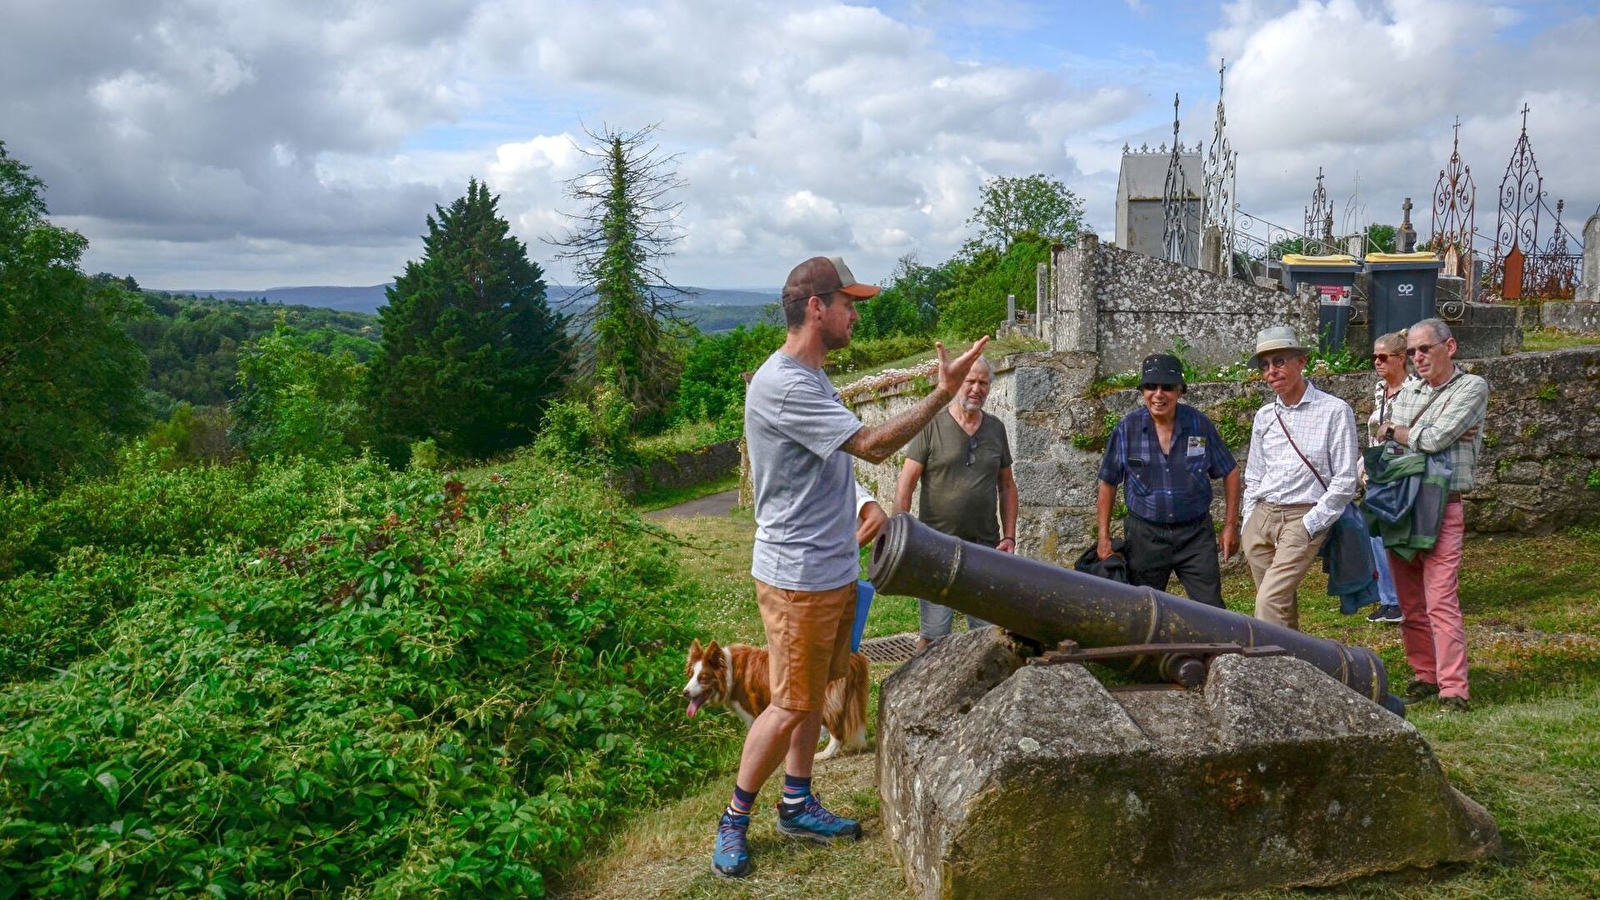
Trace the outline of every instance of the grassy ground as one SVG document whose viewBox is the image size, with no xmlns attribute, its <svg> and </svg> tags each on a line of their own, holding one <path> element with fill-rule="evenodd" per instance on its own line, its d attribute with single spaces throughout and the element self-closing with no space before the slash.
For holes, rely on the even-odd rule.
<svg viewBox="0 0 1600 900">
<path fill-rule="evenodd" d="M 1600 344 L 1600 336 L 1595 335 L 1569 332 L 1553 329 L 1539 328 L 1524 331 L 1524 351 L 1544 351 L 1589 346 Z"/>
<path fill-rule="evenodd" d="M 1507 851 L 1498 861 L 1376 876 L 1331 889 L 1254 892 L 1248 900 L 1299 898 L 1409 898 L 1438 900 L 1600 897 L 1600 556 L 1600 531 L 1575 530 L 1542 538 L 1476 538 L 1468 544 L 1461 588 L 1472 661 L 1473 711 L 1465 716 L 1441 714 L 1431 704 L 1413 708 L 1411 720 L 1430 741 L 1454 784 L 1488 808 L 1501 827 Z M 856 845 L 816 848 L 784 842 L 774 831 L 769 787 L 752 834 L 753 876 L 738 882 L 712 877 L 708 861 L 714 820 L 726 800 L 741 731 L 732 715 L 712 714 L 696 721 L 727 734 L 728 748 L 722 771 L 708 772 L 704 788 L 620 829 L 605 850 L 588 858 L 555 893 L 568 898 L 849 898 L 853 900 L 902 900 L 908 896 L 893 849 L 882 833 L 871 753 L 819 763 L 818 788 L 832 808 L 862 818 L 868 837 Z M 752 526 L 747 511 L 726 517 L 667 521 L 663 526 L 683 544 L 686 572 L 706 592 L 699 629 L 705 639 L 761 641 L 760 624 L 747 574 Z M 1319 575 L 1311 576 L 1301 591 L 1302 624 L 1306 631 L 1379 650 L 1398 690 L 1411 675 L 1401 653 L 1398 629 L 1340 616 Z M 868 636 L 914 630 L 915 602 L 906 598 L 879 598 L 867 623 Z M 1235 569 L 1224 581 L 1229 608 L 1248 610 L 1253 594 L 1247 574 Z M 879 682 L 892 667 L 878 666 L 873 675 Z"/>
<path fill-rule="evenodd" d="M 830 379 L 837 387 L 843 387 L 865 378 L 890 369 L 909 369 L 936 357 L 936 350 L 930 337 L 927 350 L 907 357 L 879 365 L 830 374 Z M 996 361 L 1007 354 L 1047 349 L 1047 344 L 1035 338 L 1021 335 L 1009 335 L 990 341 L 983 354 L 988 358 Z M 972 341 L 945 341 L 947 353 L 953 357 L 971 346 Z"/>
</svg>

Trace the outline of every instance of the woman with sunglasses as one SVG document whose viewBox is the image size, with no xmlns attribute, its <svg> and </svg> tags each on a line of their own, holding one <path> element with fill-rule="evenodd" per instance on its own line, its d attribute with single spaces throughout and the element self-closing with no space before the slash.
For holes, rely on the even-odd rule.
<svg viewBox="0 0 1600 900">
<path fill-rule="evenodd" d="M 1374 368 L 1380 378 L 1375 386 L 1374 407 L 1368 421 L 1369 443 L 1374 446 L 1382 442 L 1377 426 L 1387 421 L 1394 401 L 1400 392 L 1415 376 L 1408 372 L 1406 350 L 1406 329 L 1382 335 L 1375 340 L 1373 352 Z M 1402 619 L 1398 598 L 1387 559 L 1387 552 L 1381 537 L 1374 536 L 1372 540 L 1377 572 L 1380 603 L 1376 610 L 1367 616 L 1368 622 L 1386 624 L 1400 624 Z"/>
</svg>

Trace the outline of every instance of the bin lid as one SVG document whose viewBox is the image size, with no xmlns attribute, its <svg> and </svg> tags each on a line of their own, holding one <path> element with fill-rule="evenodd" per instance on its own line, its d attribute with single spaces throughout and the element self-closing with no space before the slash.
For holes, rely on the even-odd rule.
<svg viewBox="0 0 1600 900">
<path fill-rule="evenodd" d="M 1438 255 L 1430 251 L 1419 251 L 1411 253 L 1370 253 L 1365 256 L 1365 261 L 1368 266 L 1388 266 L 1412 268 L 1441 267 L 1443 262 Z"/>
<path fill-rule="evenodd" d="M 1343 267 L 1341 268 L 1359 268 L 1360 262 L 1352 256 L 1344 254 L 1316 255 L 1285 254 L 1282 258 L 1283 265 L 1291 267 L 1323 268 Z"/>
</svg>

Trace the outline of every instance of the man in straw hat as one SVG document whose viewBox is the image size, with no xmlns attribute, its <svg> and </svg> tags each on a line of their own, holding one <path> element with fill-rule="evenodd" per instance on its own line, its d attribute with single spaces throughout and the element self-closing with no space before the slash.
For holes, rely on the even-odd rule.
<svg viewBox="0 0 1600 900">
<path fill-rule="evenodd" d="M 858 283 L 840 257 L 816 257 L 804 261 L 790 272 L 781 297 L 788 331 L 784 345 L 764 362 L 749 383 L 745 407 L 745 429 L 754 494 L 755 542 L 751 569 L 769 648 L 771 703 L 751 724 L 743 748 L 732 798 L 719 823 L 712 862 L 715 875 L 740 878 L 750 872 L 747 834 L 758 790 L 782 763 L 785 773 L 777 830 L 782 835 L 821 843 L 861 838 L 860 823 L 829 812 L 811 791 L 811 779 L 827 683 L 845 676 L 857 593 L 858 546 L 872 538 L 883 520 L 857 522 L 852 457 L 880 464 L 909 441 L 954 398 L 987 341 L 982 339 L 952 361 L 936 343 L 939 363 L 935 389 L 910 410 L 878 426 L 866 427 L 846 408 L 822 369 L 827 351 L 848 346 L 857 317 L 855 303 L 878 294 L 879 288 Z"/>
<path fill-rule="evenodd" d="M 1306 379 L 1307 351 L 1288 326 L 1276 326 L 1260 331 L 1252 361 L 1276 396 L 1255 415 L 1245 473 L 1243 550 L 1257 588 L 1255 617 L 1290 628 L 1298 629 L 1297 589 L 1334 524 L 1357 492 L 1360 450 L 1353 410 L 1344 400 L 1321 391 Z"/>
</svg>

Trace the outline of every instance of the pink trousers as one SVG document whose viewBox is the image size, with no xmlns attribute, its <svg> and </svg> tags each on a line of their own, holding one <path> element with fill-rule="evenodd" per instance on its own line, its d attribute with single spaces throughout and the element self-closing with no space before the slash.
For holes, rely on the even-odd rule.
<svg viewBox="0 0 1600 900">
<path fill-rule="evenodd" d="M 1440 534 L 1434 550 L 1420 553 L 1409 563 L 1390 552 L 1389 561 L 1403 616 L 1401 629 L 1405 655 L 1418 680 L 1438 684 L 1440 696 L 1468 698 L 1468 667 L 1464 626 L 1458 593 L 1459 573 L 1464 541 L 1464 516 L 1462 504 L 1457 501 L 1446 505 Z"/>
</svg>

